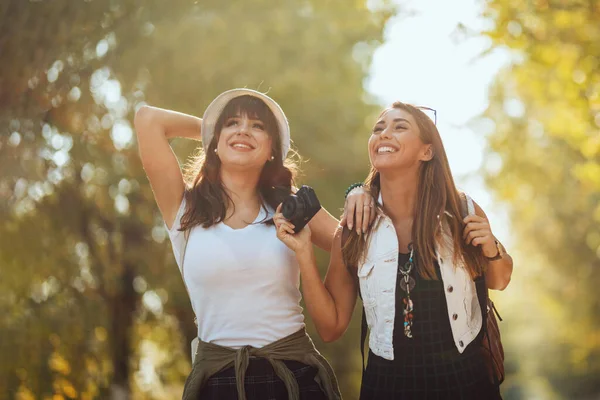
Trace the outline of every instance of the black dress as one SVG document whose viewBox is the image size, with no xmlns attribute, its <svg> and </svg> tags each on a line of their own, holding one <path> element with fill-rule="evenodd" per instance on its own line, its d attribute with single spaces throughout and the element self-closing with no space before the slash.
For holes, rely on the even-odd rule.
<svg viewBox="0 0 600 400">
<path fill-rule="evenodd" d="M 490 383 L 487 376 L 484 361 L 479 352 L 479 337 L 469 344 L 462 354 L 458 352 L 454 342 L 449 321 L 443 283 L 440 277 L 439 265 L 436 264 L 437 280 L 427 280 L 420 277 L 413 271 L 412 276 L 416 281 L 416 286 L 410 291 L 414 306 L 412 332 L 414 338 L 407 338 L 404 334 L 403 299 L 406 294 L 399 286 L 401 275 L 398 276 L 396 288 L 394 336 L 393 334 L 394 360 L 386 360 L 369 351 L 368 364 L 362 379 L 360 400 L 400 399 L 404 400 L 417 399 L 501 399 L 498 387 Z M 403 265 L 408 259 L 408 254 L 399 254 L 399 265 Z M 478 285 L 485 284 L 481 279 Z"/>
</svg>

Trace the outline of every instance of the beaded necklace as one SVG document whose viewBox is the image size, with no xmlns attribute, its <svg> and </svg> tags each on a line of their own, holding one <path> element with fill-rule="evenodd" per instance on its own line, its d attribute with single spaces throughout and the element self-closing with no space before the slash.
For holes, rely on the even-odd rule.
<svg viewBox="0 0 600 400">
<path fill-rule="evenodd" d="M 400 284 L 400 288 L 407 294 L 403 299 L 404 308 L 403 312 L 404 318 L 404 335 L 408 338 L 413 338 L 412 334 L 413 316 L 413 302 L 410 295 L 416 283 L 415 279 L 410 275 L 414 268 L 414 248 L 411 242 L 408 246 L 410 252 L 409 259 L 403 266 L 399 266 Z"/>
</svg>

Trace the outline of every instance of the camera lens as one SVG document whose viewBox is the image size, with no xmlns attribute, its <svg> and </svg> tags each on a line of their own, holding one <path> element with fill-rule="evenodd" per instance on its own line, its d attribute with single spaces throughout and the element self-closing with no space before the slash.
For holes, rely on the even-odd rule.
<svg viewBox="0 0 600 400">
<path fill-rule="evenodd" d="M 291 195 L 287 198 L 286 198 L 282 204 L 282 213 L 284 217 L 288 220 L 301 219 L 304 214 L 304 202 L 299 198 L 295 195 Z"/>
</svg>

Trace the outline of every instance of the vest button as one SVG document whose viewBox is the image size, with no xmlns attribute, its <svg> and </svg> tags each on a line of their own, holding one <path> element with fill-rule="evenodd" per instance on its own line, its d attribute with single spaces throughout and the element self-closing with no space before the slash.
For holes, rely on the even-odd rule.
<svg viewBox="0 0 600 400">
<path fill-rule="evenodd" d="M 458 316 L 456 313 L 452 315 L 452 319 L 455 320 L 459 319 L 458 318 Z"/>
<path fill-rule="evenodd" d="M 451 285 L 447 287 L 447 291 L 450 293 L 454 292 L 453 291 L 453 285 L 452 287 Z"/>
</svg>

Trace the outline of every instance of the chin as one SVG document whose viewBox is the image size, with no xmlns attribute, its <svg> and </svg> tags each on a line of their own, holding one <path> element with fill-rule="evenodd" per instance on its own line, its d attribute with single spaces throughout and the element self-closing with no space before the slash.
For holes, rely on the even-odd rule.
<svg viewBox="0 0 600 400">
<path fill-rule="evenodd" d="M 247 170 L 256 169 L 260 169 L 264 166 L 259 163 L 252 157 L 246 157 L 242 156 L 242 157 L 236 156 L 238 157 L 232 157 L 221 161 L 223 166 L 226 167 Z"/>
<path fill-rule="evenodd" d="M 376 161 L 372 163 L 373 167 L 378 171 L 380 172 L 388 170 L 393 170 L 399 168 L 403 164 L 397 160 L 376 160 Z"/>
</svg>

